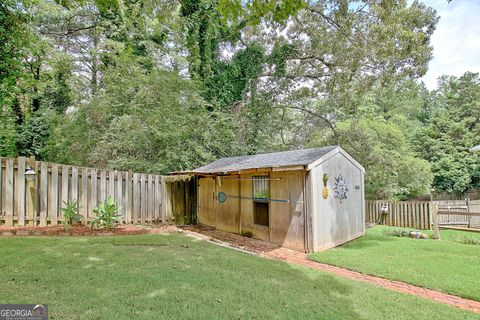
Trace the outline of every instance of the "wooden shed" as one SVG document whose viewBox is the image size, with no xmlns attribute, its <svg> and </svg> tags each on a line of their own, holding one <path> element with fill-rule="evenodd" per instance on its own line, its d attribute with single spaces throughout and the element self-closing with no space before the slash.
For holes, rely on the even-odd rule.
<svg viewBox="0 0 480 320">
<path fill-rule="evenodd" d="M 327 249 L 364 235 L 365 229 L 364 182 L 364 168 L 338 145 L 320 148 L 305 149 L 249 156 L 225 158 L 188 172 L 198 177 L 197 217 L 198 223 L 224 231 L 251 236 L 255 238 L 269 241 L 294 250 L 309 252 Z"/>
</svg>

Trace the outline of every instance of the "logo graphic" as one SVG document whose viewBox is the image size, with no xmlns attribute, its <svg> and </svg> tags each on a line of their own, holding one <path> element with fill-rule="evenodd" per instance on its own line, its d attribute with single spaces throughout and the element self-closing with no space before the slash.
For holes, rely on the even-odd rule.
<svg viewBox="0 0 480 320">
<path fill-rule="evenodd" d="M 48 306 L 45 304 L 0 304 L 0 320 L 48 320 Z"/>
<path fill-rule="evenodd" d="M 347 199 L 348 188 L 347 181 L 343 178 L 341 174 L 339 176 L 334 178 L 335 179 L 335 183 L 333 188 L 334 192 L 334 196 L 340 200 L 340 203 L 342 203 L 342 200 Z"/>
</svg>

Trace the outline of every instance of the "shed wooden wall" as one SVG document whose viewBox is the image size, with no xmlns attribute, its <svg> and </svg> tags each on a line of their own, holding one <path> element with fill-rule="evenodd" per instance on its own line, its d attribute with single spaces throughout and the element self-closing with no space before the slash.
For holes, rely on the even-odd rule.
<svg viewBox="0 0 480 320">
<path fill-rule="evenodd" d="M 198 220 L 200 224 L 214 227 L 219 230 L 241 234 L 247 232 L 251 232 L 254 238 L 270 241 L 285 247 L 301 251 L 305 250 L 304 193 L 304 187 L 305 171 L 275 171 L 271 172 L 262 172 L 251 174 L 233 175 L 216 178 L 210 177 L 199 177 Z M 253 185 L 252 176 L 267 175 L 270 179 L 270 199 L 289 200 L 289 202 L 269 202 L 269 227 L 253 224 L 253 199 L 228 198 L 223 204 L 219 203 L 217 197 L 220 191 L 230 196 L 251 198 Z"/>
<path fill-rule="evenodd" d="M 321 163 L 310 171 L 307 184 L 308 192 L 308 207 L 309 211 L 308 215 L 312 225 L 312 237 L 313 251 L 320 251 L 344 243 L 365 234 L 364 203 L 364 183 L 362 170 L 341 153 L 336 153 L 335 155 Z M 335 198 L 333 190 L 335 179 L 341 174 L 348 184 L 348 189 L 347 198 L 341 201 L 337 198 Z M 329 178 L 328 185 L 329 195 L 327 199 L 322 198 L 323 182 L 323 173 L 327 173 Z"/>
</svg>

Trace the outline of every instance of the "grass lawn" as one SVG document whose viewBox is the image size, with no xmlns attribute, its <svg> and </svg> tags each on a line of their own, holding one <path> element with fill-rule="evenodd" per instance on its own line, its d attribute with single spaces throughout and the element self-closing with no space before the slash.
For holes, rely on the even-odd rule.
<svg viewBox="0 0 480 320">
<path fill-rule="evenodd" d="M 480 240 L 480 233 L 445 230 L 440 231 L 442 240 L 419 240 L 384 235 L 386 231 L 402 229 L 382 226 L 377 226 L 367 230 L 366 236 L 355 240 L 342 246 L 323 252 L 310 255 L 310 259 L 358 271 L 363 273 L 375 275 L 390 279 L 397 280 L 449 293 L 476 300 L 480 300 L 480 245 L 463 244 L 459 242 L 465 239 Z"/>
<path fill-rule="evenodd" d="M 51 319 L 321 319 L 477 319 L 478 315 L 412 296 L 393 292 L 366 284 L 337 277 L 317 270 L 313 270 L 234 251 L 178 234 L 165 235 L 155 235 L 77 238 L 73 237 L 57 238 L 0 238 L 0 303 L 48 303 Z"/>
</svg>

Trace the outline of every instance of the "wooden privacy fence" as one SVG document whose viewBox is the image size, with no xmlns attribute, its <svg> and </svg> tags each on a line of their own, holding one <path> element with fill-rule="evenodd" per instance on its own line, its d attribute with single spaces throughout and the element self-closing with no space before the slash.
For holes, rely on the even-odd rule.
<svg viewBox="0 0 480 320">
<path fill-rule="evenodd" d="M 430 229 L 432 225 L 432 219 L 430 210 L 432 204 L 428 201 L 397 201 L 393 202 L 389 201 L 382 201 L 378 200 L 372 201 L 366 201 L 366 223 L 374 223 L 378 221 L 381 215 L 381 209 L 385 204 L 388 208 L 388 214 L 386 218 L 385 224 L 392 226 L 412 228 L 423 229 Z"/>
<path fill-rule="evenodd" d="M 474 215 L 464 214 L 470 212 L 480 212 L 480 200 L 473 200 L 466 199 L 462 200 L 438 200 L 431 202 L 438 205 L 438 210 L 443 212 L 447 212 L 449 213 L 439 214 L 439 225 L 442 226 L 448 225 L 449 226 L 470 227 L 471 228 L 480 227 L 480 216 Z"/>
<path fill-rule="evenodd" d="M 49 224 L 55 225 L 63 221 L 63 214 L 61 208 L 65 207 L 64 202 L 77 201 L 79 205 L 79 212 L 83 219 L 84 224 L 94 217 L 94 209 L 100 202 L 112 197 L 120 208 L 119 213 L 123 223 L 190 223 L 195 221 L 196 186 L 195 181 L 189 177 L 179 176 L 164 176 L 148 174 L 88 168 L 36 161 L 32 158 L 0 158 L 0 222 L 9 225 L 36 225 L 45 226 Z M 26 181 L 25 172 L 27 167 L 32 167 L 36 172 L 33 189 Z"/>
</svg>

